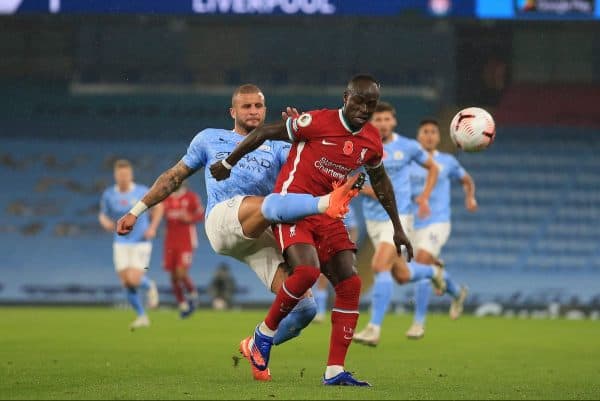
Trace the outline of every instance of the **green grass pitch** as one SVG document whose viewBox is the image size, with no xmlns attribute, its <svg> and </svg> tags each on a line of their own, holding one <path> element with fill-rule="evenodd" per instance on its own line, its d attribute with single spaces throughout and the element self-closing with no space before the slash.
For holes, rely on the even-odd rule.
<svg viewBox="0 0 600 401">
<path fill-rule="evenodd" d="M 352 344 L 347 361 L 347 368 L 373 384 L 372 388 L 333 388 L 320 385 L 328 348 L 329 324 L 309 326 L 300 338 L 273 349 L 271 366 L 273 377 L 272 383 L 259 383 L 252 380 L 247 363 L 243 358 L 234 368 L 239 340 L 263 317 L 265 311 L 217 312 L 201 310 L 188 321 L 180 321 L 174 311 L 158 311 L 151 314 L 153 326 L 149 329 L 129 333 L 127 328 L 132 316 L 130 311 L 95 308 L 0 308 L 0 399 L 403 399 L 600 399 L 600 321 L 526 320 L 496 318 L 476 319 L 469 316 L 453 323 L 446 316 L 434 315 L 429 319 L 426 337 L 419 341 L 405 340 L 404 334 L 410 322 L 408 316 L 387 315 L 381 344 L 376 349 Z M 363 327 L 366 317 L 364 313 L 358 326 Z"/>
</svg>

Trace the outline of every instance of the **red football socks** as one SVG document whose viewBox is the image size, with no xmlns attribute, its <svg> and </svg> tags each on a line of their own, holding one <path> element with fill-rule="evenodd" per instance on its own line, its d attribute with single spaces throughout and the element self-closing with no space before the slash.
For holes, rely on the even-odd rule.
<svg viewBox="0 0 600 401">
<path fill-rule="evenodd" d="M 272 330 L 276 330 L 279 324 L 296 305 L 307 290 L 311 288 L 317 280 L 320 274 L 320 270 L 313 266 L 297 266 L 292 274 L 286 279 L 273 302 L 265 320 L 266 326 Z"/>
<path fill-rule="evenodd" d="M 329 356 L 327 366 L 338 365 L 344 366 L 345 358 L 352 339 L 359 315 L 358 309 L 361 285 L 361 281 L 357 274 L 335 285 L 335 290 L 336 296 L 331 318 L 332 324 L 332 330 L 331 334 Z"/>
<path fill-rule="evenodd" d="M 179 280 L 173 275 L 171 277 L 171 281 L 173 293 L 176 299 L 178 304 L 185 302 L 185 298 L 181 284 Z"/>
</svg>

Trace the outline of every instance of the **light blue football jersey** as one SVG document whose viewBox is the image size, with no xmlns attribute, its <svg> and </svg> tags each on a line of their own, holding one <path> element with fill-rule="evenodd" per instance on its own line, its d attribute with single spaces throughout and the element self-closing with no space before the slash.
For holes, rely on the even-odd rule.
<svg viewBox="0 0 600 401">
<path fill-rule="evenodd" d="M 120 218 L 130 211 L 131 208 L 140 200 L 141 200 L 148 190 L 148 187 L 138 184 L 134 184 L 131 190 L 127 192 L 120 192 L 116 185 L 109 187 L 103 192 L 100 203 L 100 211 L 115 222 Z M 114 237 L 114 241 L 120 243 L 135 243 L 148 241 L 143 236 L 150 224 L 149 213 L 144 213 L 138 217 L 137 221 L 133 229 L 128 235 L 120 236 L 115 233 Z"/>
<path fill-rule="evenodd" d="M 231 171 L 230 177 L 226 180 L 218 181 L 212 177 L 209 169 L 205 168 L 205 179 L 208 198 L 206 212 L 206 217 L 215 205 L 225 200 L 232 198 L 237 195 L 246 195 L 265 196 L 272 193 L 278 173 L 285 162 L 291 145 L 281 141 L 267 141 L 254 151 L 244 156 Z M 182 160 L 185 165 L 195 170 L 205 167 L 209 167 L 214 163 L 225 158 L 233 151 L 237 144 L 243 140 L 244 136 L 230 130 L 208 128 L 197 134 L 190 144 L 187 151 Z"/>
<path fill-rule="evenodd" d="M 387 173 L 393 185 L 399 214 L 411 214 L 411 199 L 410 176 L 409 166 L 411 162 L 416 162 L 422 165 L 428 160 L 429 156 L 417 141 L 394 133 L 392 141 L 384 145 L 383 163 Z M 381 205 L 378 200 L 363 195 L 363 212 L 366 220 L 384 221 L 389 220 L 389 216 Z"/>
<path fill-rule="evenodd" d="M 451 180 L 461 180 L 467 173 L 452 154 L 435 151 L 433 158 L 439 169 L 439 173 L 437 182 L 431 194 L 429 201 L 431 212 L 429 217 L 422 219 L 417 216 L 418 205 L 413 202 L 412 207 L 415 214 L 414 224 L 415 228 L 422 228 L 434 223 L 450 222 L 451 214 Z M 427 170 L 413 162 L 410 167 L 410 177 L 412 190 L 415 197 L 421 193 L 423 189 L 427 175 Z"/>
</svg>

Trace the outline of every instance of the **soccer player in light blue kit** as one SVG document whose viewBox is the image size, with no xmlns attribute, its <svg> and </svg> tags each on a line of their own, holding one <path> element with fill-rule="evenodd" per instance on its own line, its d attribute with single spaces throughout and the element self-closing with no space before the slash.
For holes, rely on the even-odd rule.
<svg viewBox="0 0 600 401">
<path fill-rule="evenodd" d="M 130 326 L 132 330 L 150 325 L 150 321 L 146 313 L 138 289 L 147 290 L 148 306 L 154 308 L 158 306 L 158 293 L 155 283 L 146 276 L 146 270 L 149 266 L 152 248 L 151 240 L 155 237 L 164 209 L 160 206 L 152 210 L 151 216 L 145 215 L 128 237 L 114 235 L 113 256 L 115 268 L 126 291 L 127 299 L 138 316 Z M 106 189 L 102 195 L 100 205 L 99 222 L 105 230 L 114 233 L 116 220 L 125 213 L 142 198 L 148 189 L 146 186 L 137 184 L 133 181 L 133 168 L 128 160 L 116 160 L 114 167 L 114 176 L 116 184 Z"/>
<path fill-rule="evenodd" d="M 425 218 L 415 216 L 415 234 L 413 238 L 414 248 L 416 252 L 416 261 L 425 264 L 439 263 L 438 259 L 442 249 L 448 239 L 451 229 L 450 218 L 451 214 L 450 205 L 451 201 L 450 190 L 452 181 L 458 181 L 462 184 L 465 195 L 465 206 L 468 211 L 473 212 L 477 211 L 477 202 L 475 196 L 475 184 L 472 178 L 462 167 L 453 155 L 437 151 L 440 140 L 439 124 L 434 120 L 423 120 L 420 124 L 417 138 L 419 142 L 430 155 L 438 166 L 440 171 L 438 179 L 430 198 L 431 215 Z M 424 326 L 431 289 L 431 284 L 426 279 L 416 284 L 415 298 L 416 302 L 414 321 L 406 334 L 409 339 L 421 339 L 424 335 Z M 452 297 L 452 301 L 449 314 L 452 319 L 456 319 L 461 315 L 468 292 L 466 287 L 459 287 L 446 273 L 446 292 Z M 414 194 L 418 194 L 425 181 L 425 170 L 415 164 L 411 164 L 411 184 Z"/>
<path fill-rule="evenodd" d="M 371 319 L 365 329 L 356 333 L 353 338 L 355 342 L 373 346 L 378 344 L 385 314 L 391 301 L 394 279 L 401 284 L 418 281 L 422 279 L 436 280 L 436 287 L 443 287 L 443 274 L 440 268 L 436 266 L 418 264 L 413 262 L 407 264 L 405 260 L 397 255 L 393 239 L 393 226 L 388 216 L 368 187 L 362 190 L 367 196 L 363 196 L 363 210 L 367 231 L 375 249 L 371 264 L 375 277 L 372 292 Z M 384 102 L 380 102 L 372 118 L 371 122 L 380 132 L 384 145 L 383 163 L 393 184 L 398 210 L 402 225 L 412 242 L 413 219 L 410 202 L 409 164 L 414 161 L 427 168 L 427 183 L 419 197 L 420 212 L 423 216 L 428 214 L 428 199 L 436 181 L 438 171 L 436 166 L 417 141 L 399 135 L 394 132 L 397 123 L 393 106 Z"/>
<path fill-rule="evenodd" d="M 224 160 L 245 136 L 264 123 L 266 112 L 264 95 L 258 87 L 249 84 L 238 87 L 233 95 L 230 113 L 235 125 L 233 130 L 219 129 L 204 129 L 193 139 L 181 161 L 161 175 L 139 203 L 118 221 L 118 234 L 124 235 L 130 232 L 136 223 L 137 218 L 148 208 L 161 202 L 180 185 L 182 181 L 200 169 L 219 162 L 232 173 L 228 180 L 218 181 L 212 177 L 209 169 L 205 169 L 205 177 L 208 200 L 206 211 L 205 228 L 210 244 L 217 253 L 230 256 L 250 266 L 268 289 L 277 294 L 287 276 L 287 268 L 269 225 L 278 222 L 293 222 L 306 216 L 324 213 L 333 218 L 341 218 L 347 213 L 349 203 L 358 193 L 358 189 L 353 187 L 359 181 L 358 177 L 335 189 L 328 195 L 317 197 L 307 194 L 272 194 L 275 182 L 281 167 L 286 161 L 290 145 L 279 141 L 267 141 L 257 149 L 244 157 L 233 170 Z M 305 296 L 280 325 L 273 340 L 275 344 L 280 344 L 298 335 L 314 318 L 316 308 L 313 296 Z M 269 370 L 260 371 L 252 365 L 254 379 L 266 381 L 271 379 Z M 247 343 L 242 341 L 240 351 L 249 359 Z M 288 108 L 286 116 L 297 112 Z"/>
</svg>

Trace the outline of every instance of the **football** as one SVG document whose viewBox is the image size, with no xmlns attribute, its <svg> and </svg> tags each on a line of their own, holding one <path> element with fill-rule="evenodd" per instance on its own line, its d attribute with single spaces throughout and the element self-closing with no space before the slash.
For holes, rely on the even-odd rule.
<svg viewBox="0 0 600 401">
<path fill-rule="evenodd" d="M 495 138 L 495 123 L 492 116 L 485 109 L 474 107 L 469 107 L 458 112 L 454 117 L 450 125 L 450 136 L 454 144 L 460 149 L 469 152 L 475 152 L 483 150 L 489 147 L 493 142 Z"/>
</svg>

